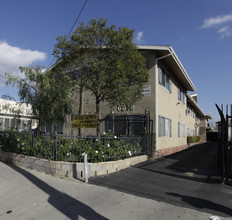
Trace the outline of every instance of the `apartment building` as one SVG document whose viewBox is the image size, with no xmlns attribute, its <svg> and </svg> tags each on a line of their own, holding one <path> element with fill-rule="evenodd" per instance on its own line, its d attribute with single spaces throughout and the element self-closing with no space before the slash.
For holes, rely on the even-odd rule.
<svg viewBox="0 0 232 220">
<path fill-rule="evenodd" d="M 124 106 L 117 106 L 113 108 L 109 108 L 107 103 L 102 103 L 100 107 L 100 115 L 101 119 L 109 117 L 120 118 L 121 120 L 124 118 L 137 118 L 146 116 L 149 112 L 149 118 L 152 122 L 152 130 L 155 136 L 156 150 L 162 154 L 167 154 L 178 150 L 183 149 L 187 146 L 187 136 L 192 135 L 197 135 L 201 136 L 201 141 L 205 141 L 206 123 L 207 116 L 203 112 L 197 103 L 197 96 L 192 96 L 188 93 L 197 91 L 194 85 L 175 52 L 171 46 L 143 45 L 138 45 L 138 50 L 146 58 L 146 65 L 149 71 L 150 79 L 144 87 L 143 98 L 128 109 Z M 81 110 L 82 114 L 93 114 L 95 111 L 95 101 L 89 92 L 84 92 L 81 96 L 82 105 Z M 64 133 L 69 133 L 72 122 L 70 118 L 63 129 Z M 109 127 L 106 119 L 101 125 L 101 132 L 109 131 Z M 93 134 L 96 130 L 92 128 L 81 129 L 84 134 Z M 114 125 L 110 125 L 111 131 L 114 129 Z M 73 129 L 76 134 L 78 129 Z M 80 97 L 76 97 L 78 102 Z"/>
</svg>

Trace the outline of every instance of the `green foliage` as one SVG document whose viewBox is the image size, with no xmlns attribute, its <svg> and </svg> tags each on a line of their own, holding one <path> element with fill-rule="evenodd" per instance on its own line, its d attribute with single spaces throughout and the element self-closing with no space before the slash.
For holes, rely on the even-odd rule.
<svg viewBox="0 0 232 220">
<path fill-rule="evenodd" d="M 200 136 L 188 136 L 187 138 L 187 142 L 188 144 L 191 143 L 195 143 L 200 141 Z"/>
<path fill-rule="evenodd" d="M 66 115 L 71 113 L 72 93 L 72 83 L 69 77 L 65 75 L 61 75 L 58 77 L 54 76 L 48 69 L 45 73 L 40 67 L 36 66 L 32 68 L 21 67 L 19 68 L 21 72 L 24 76 L 24 78 L 16 77 L 9 73 L 5 73 L 8 79 L 6 83 L 7 85 L 16 86 L 18 89 L 18 95 L 21 101 L 28 104 L 32 104 L 32 111 L 34 118 L 39 119 L 39 127 L 43 124 L 59 124 L 64 122 Z"/>
<path fill-rule="evenodd" d="M 98 20 L 94 19 L 90 20 L 86 26 L 81 22 L 69 39 L 65 36 L 61 36 L 57 38 L 57 43 L 54 50 L 54 55 L 57 59 L 57 63 L 53 71 L 63 69 L 64 72 L 69 74 L 71 78 L 75 80 L 80 89 L 86 90 L 90 91 L 95 98 L 96 112 L 99 116 L 99 111 L 100 102 L 106 101 L 111 106 L 121 105 L 129 107 L 142 97 L 143 84 L 147 82 L 149 77 L 148 71 L 146 68 L 144 57 L 139 53 L 136 46 L 133 42 L 133 37 L 134 31 L 124 27 L 119 27 L 118 29 L 113 25 L 107 26 L 107 20 L 102 18 Z"/>
<path fill-rule="evenodd" d="M 100 140 L 94 137 L 88 138 L 71 138 L 59 136 L 41 136 L 33 135 L 28 133 L 24 134 L 13 132 L 2 132 L 0 135 L 0 150 L 8 152 L 12 152 L 20 154 L 42 158 L 50 160 L 61 161 L 69 161 L 71 162 L 76 161 L 80 162 L 83 161 L 83 155 L 87 153 L 89 162 L 100 162 L 104 161 L 113 160 L 124 159 L 136 155 L 140 154 L 142 149 L 141 145 L 139 144 L 140 140 L 132 140 L 128 139 L 118 138 L 110 134 L 105 135 L 100 138 Z"/>
</svg>

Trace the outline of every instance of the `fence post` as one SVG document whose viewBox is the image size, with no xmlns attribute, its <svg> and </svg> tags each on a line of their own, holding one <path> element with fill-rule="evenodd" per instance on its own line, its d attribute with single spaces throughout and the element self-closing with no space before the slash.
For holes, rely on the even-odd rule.
<svg viewBox="0 0 232 220">
<path fill-rule="evenodd" d="M 84 175 L 85 183 L 88 183 L 88 165 L 87 154 L 84 153 Z"/>
<path fill-rule="evenodd" d="M 54 138 L 53 151 L 53 161 L 56 161 L 56 151 L 57 153 L 56 148 L 56 140 L 57 136 L 55 131 Z"/>
<path fill-rule="evenodd" d="M 31 133 L 32 136 L 31 145 L 32 150 L 34 147 L 34 133 Z"/>
</svg>

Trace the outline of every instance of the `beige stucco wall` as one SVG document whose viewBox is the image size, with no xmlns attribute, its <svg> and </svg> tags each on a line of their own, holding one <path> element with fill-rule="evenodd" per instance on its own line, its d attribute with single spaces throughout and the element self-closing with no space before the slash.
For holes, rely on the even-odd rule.
<svg viewBox="0 0 232 220">
<path fill-rule="evenodd" d="M 158 95 L 158 115 L 168 118 L 172 120 L 172 137 L 158 137 L 156 149 L 157 150 L 170 148 L 178 146 L 183 146 L 187 144 L 187 128 L 191 129 L 195 129 L 195 118 L 188 115 L 186 115 L 187 101 L 185 96 L 185 103 L 178 100 L 178 88 L 180 87 L 184 89 L 180 81 L 171 70 L 167 68 L 169 74 L 172 81 L 172 92 L 170 93 L 168 89 L 158 83 L 157 82 L 158 88 L 157 87 Z M 148 68 L 150 76 L 149 82 L 146 84 L 151 86 L 151 95 L 145 96 L 139 101 L 135 103 L 135 109 L 129 110 L 119 111 L 117 107 L 111 108 L 105 103 L 101 103 L 100 108 L 100 117 L 103 118 L 107 115 L 112 113 L 115 114 L 144 114 L 147 109 L 150 113 L 150 119 L 153 120 L 153 132 L 154 134 L 156 129 L 155 114 L 155 105 L 156 99 L 155 95 L 156 75 L 156 71 L 155 64 L 156 56 L 155 52 L 147 52 L 142 55 L 148 60 Z M 85 91 L 82 98 L 83 102 L 82 107 L 82 114 L 90 114 L 95 112 L 95 99 L 90 93 Z M 178 122 L 185 124 L 185 137 L 178 137 Z M 96 129 L 81 129 L 83 135 L 92 135 L 96 134 Z M 66 127 L 64 127 L 64 133 L 71 134 L 71 122 L 69 117 L 68 122 Z M 101 134 L 104 130 L 104 121 L 101 127 Z M 73 129 L 74 134 L 78 134 L 78 129 Z M 165 59 L 160 61 L 164 67 L 165 65 Z M 78 107 L 75 108 L 78 114 Z M 77 98 L 78 101 L 78 95 Z"/>
<path fill-rule="evenodd" d="M 164 137 L 158 137 L 158 143 L 157 150 L 162 149 L 168 148 L 172 147 L 185 145 L 187 143 L 186 138 L 187 137 L 178 137 L 178 122 L 185 124 L 185 117 L 186 101 L 185 99 L 185 104 L 181 101 L 178 100 L 178 89 L 179 85 L 177 79 L 172 77 L 172 73 L 169 69 L 168 72 L 170 74 L 172 82 L 172 90 L 171 94 L 163 85 L 158 84 L 158 115 L 160 115 L 166 118 L 168 118 L 172 120 L 172 136 L 170 137 L 162 136 Z"/>
<path fill-rule="evenodd" d="M 144 114 L 146 110 L 150 111 L 150 115 L 151 119 L 155 120 L 155 64 L 155 54 L 153 53 L 147 53 L 143 56 L 150 61 L 148 63 L 148 68 L 150 77 L 149 81 L 145 84 L 151 86 L 151 95 L 147 96 L 145 96 L 134 105 L 135 109 L 131 110 L 118 110 L 117 106 L 112 108 L 110 108 L 108 104 L 105 102 L 100 104 L 100 118 L 102 119 L 109 114 L 113 113 L 114 114 Z M 82 114 L 89 114 L 94 113 L 96 112 L 95 101 L 94 97 L 93 97 L 89 91 L 84 91 L 82 95 Z M 71 129 L 72 125 L 70 116 L 67 116 L 67 120 L 66 124 L 63 129 L 64 134 L 66 134 L 70 135 L 71 133 Z M 96 133 L 96 129 L 81 129 L 81 133 L 85 135 L 95 135 Z M 79 112 L 79 108 L 78 104 L 74 103 L 75 109 L 73 113 L 77 113 Z M 101 134 L 104 130 L 104 123 L 105 122 L 101 123 Z M 78 133 L 78 129 L 73 129 L 73 134 L 77 135 Z M 79 96 L 77 93 L 76 98 L 77 103 L 79 100 Z M 153 123 L 153 130 L 155 130 L 155 123 Z"/>
</svg>

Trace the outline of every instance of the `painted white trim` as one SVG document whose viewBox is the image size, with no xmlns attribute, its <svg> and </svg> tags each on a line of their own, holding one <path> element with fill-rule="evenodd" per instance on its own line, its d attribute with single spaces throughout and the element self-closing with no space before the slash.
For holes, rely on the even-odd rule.
<svg viewBox="0 0 232 220">
<path fill-rule="evenodd" d="M 182 64 L 174 51 L 173 50 L 172 56 L 176 63 L 178 65 L 182 72 L 185 78 L 188 82 L 192 88 L 193 93 L 195 90 L 196 92 L 196 88 L 191 80 Z"/>
<path fill-rule="evenodd" d="M 191 80 L 182 64 L 179 59 L 173 48 L 171 46 L 163 45 L 137 45 L 138 50 L 165 50 L 171 53 L 173 60 L 174 60 L 178 67 L 181 71 L 183 75 L 183 76 L 190 86 L 191 88 L 190 92 L 191 91 L 196 91 L 196 88 Z M 159 59 L 158 57 L 157 59 Z"/>
<path fill-rule="evenodd" d="M 141 50 L 170 50 L 168 49 L 172 46 L 166 46 L 168 45 L 164 46 L 166 45 L 137 45 L 138 49 Z"/>
</svg>

